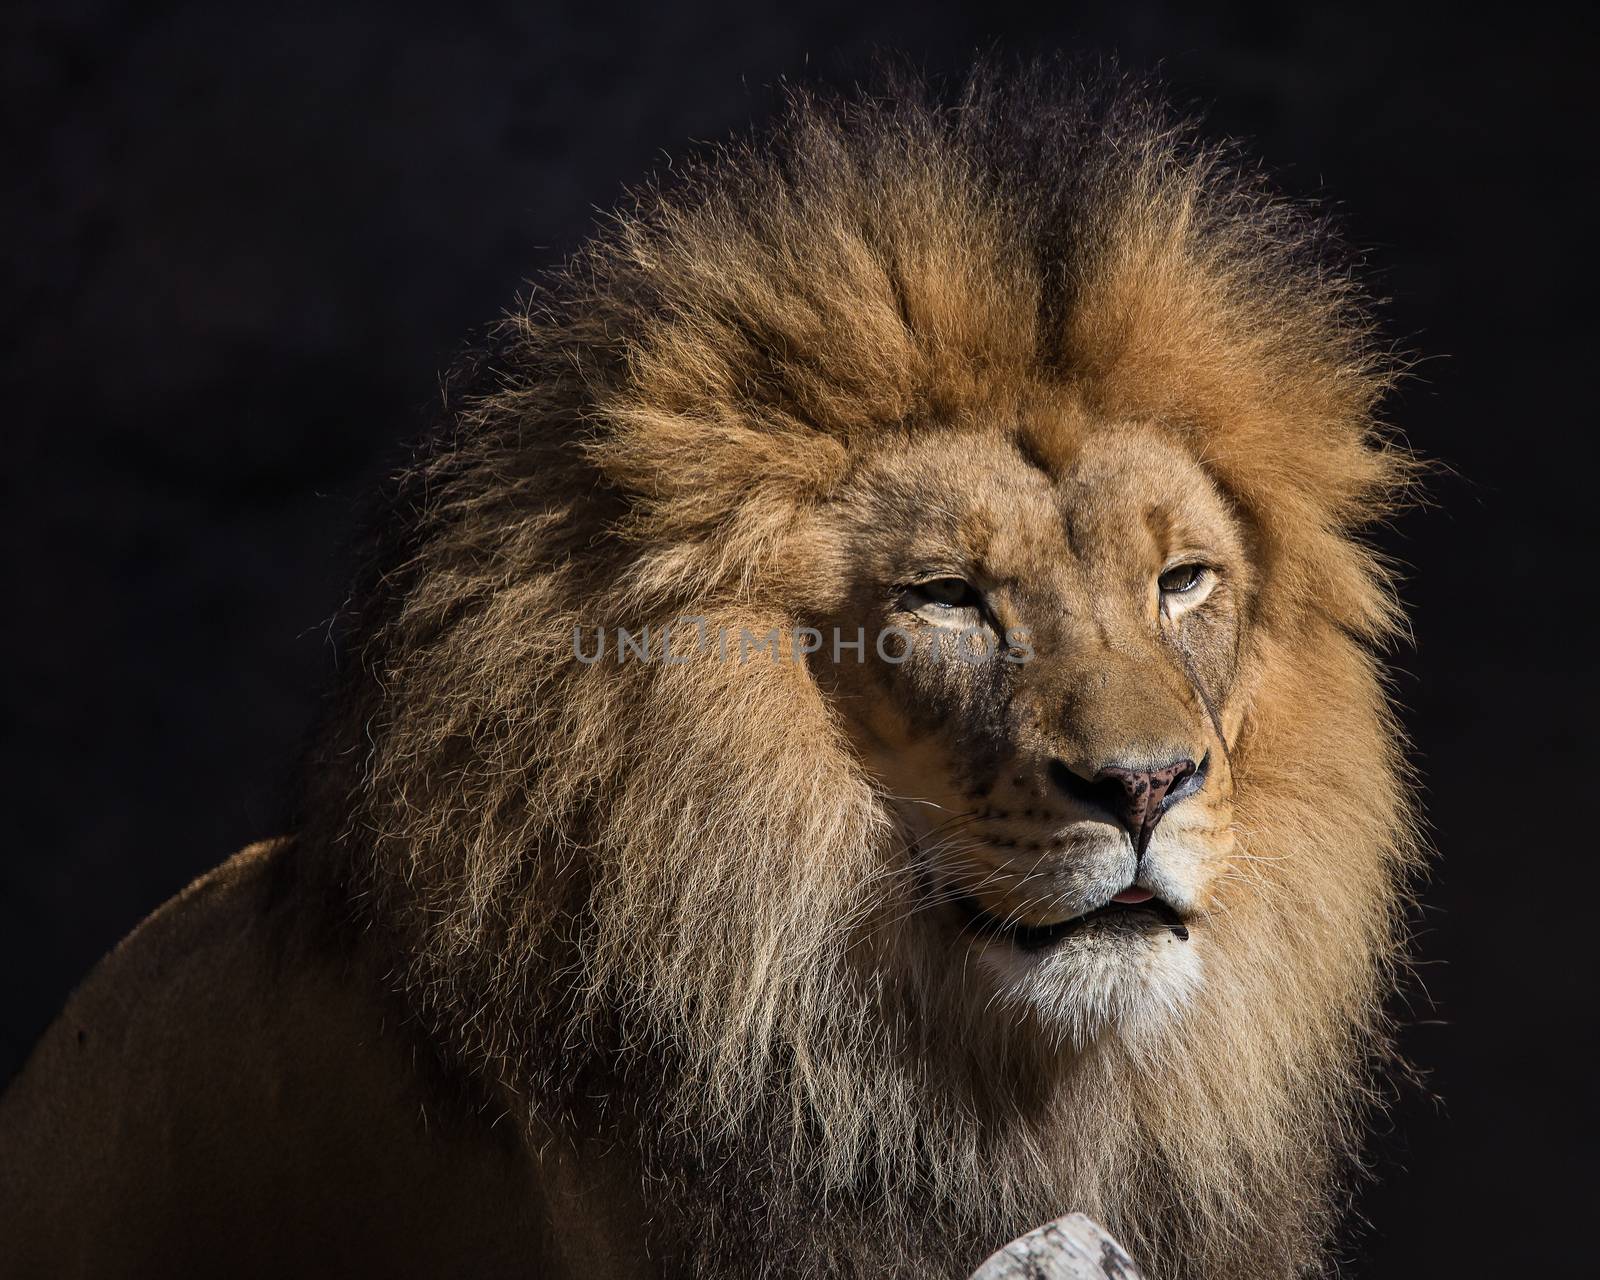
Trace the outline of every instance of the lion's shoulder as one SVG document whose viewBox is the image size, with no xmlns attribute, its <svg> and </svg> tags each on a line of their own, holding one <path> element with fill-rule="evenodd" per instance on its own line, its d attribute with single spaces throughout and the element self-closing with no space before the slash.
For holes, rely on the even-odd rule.
<svg viewBox="0 0 1600 1280">
<path fill-rule="evenodd" d="M 193 1053 L 194 1039 L 181 1031 L 205 1025 L 224 1034 L 236 1030 L 248 1007 L 259 993 L 268 950 L 262 946 L 266 896 L 277 861 L 285 856 L 285 842 L 263 842 L 249 847 L 198 879 L 152 913 L 88 974 L 38 1045 L 3 1103 L 6 1121 L 33 1104 L 44 1109 L 52 1125 L 85 1125 L 85 1112 L 117 1104 L 116 1095 L 135 1095 L 141 1082 L 121 1077 L 124 1070 L 153 1071 L 165 1061 Z M 50 1114 L 54 1106 L 71 1098 L 71 1111 Z M 225 990 L 237 998 L 221 999 Z"/>
<path fill-rule="evenodd" d="M 8 1274 L 54 1276 L 163 1273 L 452 1273 L 521 1274 L 529 1256 L 547 1256 L 551 1245 L 546 1200 L 562 1170 L 517 1158 L 508 1123 L 495 1132 L 471 1104 L 435 1088 L 423 1053 L 357 955 L 309 935 L 306 904 L 284 890 L 292 842 L 253 845 L 196 881 L 152 914 L 87 976 L 0 1103 L 0 1238 L 7 1240 Z"/>
</svg>

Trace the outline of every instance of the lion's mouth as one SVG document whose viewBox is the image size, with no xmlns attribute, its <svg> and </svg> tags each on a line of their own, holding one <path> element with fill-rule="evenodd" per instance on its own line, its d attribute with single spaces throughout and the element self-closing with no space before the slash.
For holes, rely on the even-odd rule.
<svg viewBox="0 0 1600 1280">
<path fill-rule="evenodd" d="M 1054 947 L 1073 934 L 1102 927 L 1139 930 L 1155 927 L 1167 929 L 1181 941 L 1189 940 L 1189 930 L 1183 917 L 1165 900 L 1147 892 L 1130 890 L 1119 894 L 1104 905 L 1074 917 L 1047 925 L 1031 925 L 999 917 L 983 909 L 975 899 L 967 897 L 958 900 L 958 905 L 967 917 L 966 928 L 973 933 L 1006 941 L 1023 951 L 1036 952 Z"/>
</svg>

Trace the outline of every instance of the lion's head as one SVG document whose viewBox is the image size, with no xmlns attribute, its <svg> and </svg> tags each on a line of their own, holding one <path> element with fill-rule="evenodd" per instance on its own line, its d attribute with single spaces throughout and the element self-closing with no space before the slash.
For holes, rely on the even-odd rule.
<svg viewBox="0 0 1600 1280">
<path fill-rule="evenodd" d="M 771 136 L 711 154 L 667 188 L 648 190 L 502 328 L 453 397 L 452 423 L 397 481 L 373 571 L 351 619 L 352 671 L 320 754 L 308 825 L 336 849 L 344 888 L 389 947 L 407 999 L 453 1060 L 511 1100 L 535 1131 L 602 1133 L 636 1151 L 663 1210 L 664 1243 L 709 1271 L 773 1238 L 772 1269 L 959 1273 L 1015 1232 L 1070 1208 L 1104 1219 L 1158 1275 L 1288 1274 L 1317 1258 L 1370 1070 L 1410 844 L 1395 731 L 1371 648 L 1398 625 L 1386 573 L 1354 534 L 1389 507 L 1410 463 L 1373 433 L 1372 411 L 1391 374 L 1319 229 L 1131 91 L 979 74 L 949 108 L 914 86 L 841 106 L 802 98 Z"/>
</svg>

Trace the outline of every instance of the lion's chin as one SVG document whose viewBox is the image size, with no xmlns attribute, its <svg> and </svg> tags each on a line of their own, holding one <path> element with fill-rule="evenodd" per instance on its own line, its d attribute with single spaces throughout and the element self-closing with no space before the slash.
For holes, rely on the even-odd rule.
<svg viewBox="0 0 1600 1280">
<path fill-rule="evenodd" d="M 987 932 L 977 928 L 977 969 L 988 991 L 981 997 L 994 1008 L 1014 1014 L 1026 1012 L 1050 1035 L 1080 1048 L 1110 1033 L 1135 1044 L 1147 1041 L 1171 1024 L 1191 1002 L 1202 981 L 1202 958 L 1183 921 L 1168 904 L 1158 902 L 1139 904 L 1112 904 L 1058 925 L 1012 928 Z"/>
</svg>

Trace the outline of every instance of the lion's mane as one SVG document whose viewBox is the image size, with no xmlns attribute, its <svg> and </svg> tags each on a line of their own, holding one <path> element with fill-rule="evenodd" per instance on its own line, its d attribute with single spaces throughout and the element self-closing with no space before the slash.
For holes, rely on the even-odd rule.
<svg viewBox="0 0 1600 1280">
<path fill-rule="evenodd" d="M 346 616 L 346 672 L 310 775 L 304 843 L 329 852 L 330 886 L 379 943 L 423 1034 L 540 1139 L 585 1129 L 636 1153 L 661 1222 L 685 1224 L 663 1247 L 697 1269 L 799 1273 L 960 1274 L 1014 1233 L 1071 1208 L 1099 1216 L 1157 1276 L 1288 1275 L 1317 1262 L 1372 1086 L 1411 850 L 1399 744 L 1373 651 L 1400 625 L 1386 570 L 1355 534 L 1390 509 L 1411 464 L 1374 429 L 1373 410 L 1394 374 L 1327 232 L 1131 87 L 1048 72 L 974 75 L 951 102 L 915 82 L 847 103 L 801 95 L 759 140 L 718 149 L 641 193 L 497 330 L 448 385 L 448 421 L 390 486 L 369 571 Z M 782 586 L 797 521 L 882 434 L 980 421 L 1050 396 L 1069 397 L 1108 420 L 1156 420 L 1185 435 L 1242 515 L 1266 586 L 1250 628 L 1257 691 L 1235 754 L 1241 843 L 1209 925 L 1206 984 L 1162 1038 L 1133 1049 L 1112 1038 L 1074 1056 L 968 1009 L 925 1007 L 871 921 L 911 909 L 896 827 L 802 663 L 576 663 L 573 628 L 661 623 L 686 613 L 757 634 L 791 622 Z"/>
</svg>

